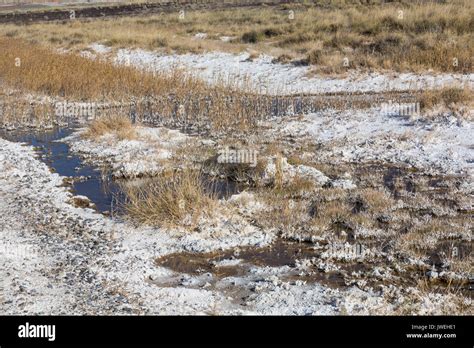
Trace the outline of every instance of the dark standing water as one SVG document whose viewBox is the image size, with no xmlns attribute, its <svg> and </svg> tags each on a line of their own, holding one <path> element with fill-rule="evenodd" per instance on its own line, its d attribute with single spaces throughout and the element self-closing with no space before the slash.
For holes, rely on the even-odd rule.
<svg viewBox="0 0 474 348">
<path fill-rule="evenodd" d="M 100 212 L 111 212 L 112 203 L 116 196 L 120 192 L 117 184 L 112 181 L 110 177 L 98 168 L 84 163 L 79 156 L 71 154 L 69 150 L 69 145 L 59 141 L 74 132 L 75 128 L 54 128 L 50 130 L 36 130 L 35 129 L 7 131 L 0 128 L 0 137 L 9 141 L 26 143 L 35 147 L 39 155 L 40 159 L 56 172 L 61 175 L 75 179 L 72 184 L 73 194 L 86 196 L 96 205 L 96 209 Z"/>
<path fill-rule="evenodd" d="M 124 201 L 124 194 L 118 185 L 105 170 L 87 164 L 78 156 L 71 153 L 69 145 L 60 140 L 70 135 L 76 130 L 74 127 L 62 128 L 57 127 L 49 130 L 24 129 L 9 131 L 0 128 L 0 137 L 9 141 L 25 143 L 34 146 L 38 154 L 40 159 L 56 172 L 62 176 L 72 178 L 72 190 L 75 195 L 80 195 L 88 197 L 95 205 L 98 212 L 105 213 L 112 213 L 112 210 L 117 211 L 115 202 Z M 207 191 L 214 192 L 219 199 L 228 197 L 241 191 L 242 187 L 233 181 L 203 178 L 203 183 Z"/>
</svg>

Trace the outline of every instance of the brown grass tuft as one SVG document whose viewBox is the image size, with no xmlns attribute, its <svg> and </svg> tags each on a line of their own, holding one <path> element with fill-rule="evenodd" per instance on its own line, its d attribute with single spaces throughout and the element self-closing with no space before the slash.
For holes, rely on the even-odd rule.
<svg viewBox="0 0 474 348">
<path fill-rule="evenodd" d="M 181 171 L 166 171 L 150 180 L 141 186 L 124 186 L 123 188 L 127 198 L 123 204 L 123 208 L 125 212 L 132 220 L 142 224 L 157 226 L 194 226 L 197 222 L 199 218 L 205 214 L 211 214 L 215 206 L 216 199 L 215 195 L 207 190 L 202 178 L 200 171 L 196 170 L 186 169 Z"/>
<path fill-rule="evenodd" d="M 90 139 L 95 139 L 102 136 L 106 134 L 115 134 L 119 140 L 128 140 L 135 139 L 137 135 L 136 130 L 134 126 L 128 117 L 119 115 L 117 116 L 106 116 L 99 119 L 93 121 L 89 126 L 87 130 L 83 133 L 83 137 Z"/>
<path fill-rule="evenodd" d="M 446 88 L 437 90 L 428 90 L 422 93 L 420 97 L 420 105 L 423 110 L 428 110 L 438 105 L 450 108 L 449 107 L 455 104 L 467 104 L 473 102 L 473 90 L 466 88 L 448 87 L 450 88 Z"/>
</svg>

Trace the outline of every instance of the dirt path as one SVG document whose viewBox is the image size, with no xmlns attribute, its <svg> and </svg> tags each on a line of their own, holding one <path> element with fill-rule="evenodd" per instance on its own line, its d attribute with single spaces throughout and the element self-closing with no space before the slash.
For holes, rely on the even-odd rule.
<svg viewBox="0 0 474 348">
<path fill-rule="evenodd" d="M 0 259 L 2 314 L 99 314 L 126 313 L 136 309 L 127 299 L 106 289 L 103 279 L 92 272 L 93 266 L 105 251 L 113 247 L 113 242 L 104 230 L 105 224 L 86 213 L 81 215 L 76 208 L 59 203 L 67 197 L 64 188 L 58 186 L 60 178 L 56 175 L 51 175 L 45 165 L 32 158 L 31 149 L 1 140 L 0 163 L 1 172 L 0 179 L 0 244 L 3 248 Z"/>
</svg>

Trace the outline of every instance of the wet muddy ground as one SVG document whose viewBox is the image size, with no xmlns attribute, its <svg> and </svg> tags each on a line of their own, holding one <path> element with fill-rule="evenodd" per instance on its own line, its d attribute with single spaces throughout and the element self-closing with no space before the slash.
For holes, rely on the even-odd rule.
<svg viewBox="0 0 474 348">
<path fill-rule="evenodd" d="M 331 261 L 337 268 L 332 270 L 319 269 L 314 263 L 334 240 L 327 240 L 317 244 L 293 241 L 287 238 L 279 238 L 268 247 L 240 247 L 216 252 L 202 253 L 178 252 L 155 259 L 156 266 L 164 267 L 177 273 L 198 277 L 207 274 L 212 276 L 212 286 L 224 278 L 249 276 L 253 267 L 288 268 L 282 278 L 287 281 L 299 281 L 309 283 L 321 283 L 334 288 L 342 288 L 350 286 L 360 278 L 360 274 L 365 274 L 364 279 L 373 286 L 386 282 L 371 278 L 370 274 L 376 268 L 387 264 L 386 256 L 376 258 L 368 262 L 363 260 L 347 262 Z M 11 141 L 26 143 L 34 146 L 40 158 L 55 172 L 68 178 L 65 183 L 76 195 L 89 197 L 96 210 L 105 214 L 120 213 L 118 207 L 125 198 L 120 188 L 122 183 L 114 181 L 105 168 L 100 168 L 82 159 L 79 155 L 71 153 L 68 145 L 60 140 L 74 132 L 76 128 L 56 128 L 49 130 L 32 130 L 0 131 L 0 136 Z M 386 189 L 395 200 L 404 200 L 409 202 L 411 197 L 422 195 L 432 202 L 463 215 L 468 215 L 473 212 L 468 207 L 459 205 L 458 201 L 450 194 L 451 190 L 458 189 L 465 178 L 461 176 L 431 176 L 412 168 L 378 163 L 349 164 L 344 167 L 327 165 L 326 172 L 335 177 L 342 172 L 350 172 L 357 186 Z M 458 252 L 457 257 L 468 260 L 471 254 L 472 244 L 459 240 L 448 240 L 439 242 L 430 255 L 426 254 L 426 267 L 403 266 L 404 270 L 392 280 L 392 284 L 408 286 L 416 285 L 417 281 L 426 278 L 426 270 L 432 266 L 441 271 L 443 261 L 435 262 L 442 255 L 449 255 L 455 247 Z M 356 238 L 357 226 L 351 218 L 334 220 L 331 230 L 338 243 L 341 242 L 365 249 L 375 248 L 384 253 L 390 253 L 393 246 L 390 237 L 382 237 Z M 244 190 L 253 190 L 248 186 L 239 184 L 229 179 L 202 178 L 205 189 L 216 195 L 218 199 L 225 199 Z M 407 211 L 412 218 L 437 217 L 435 212 L 428 206 L 419 207 L 407 205 L 399 211 Z M 393 230 L 393 217 L 381 214 L 374 222 L 375 227 L 388 232 Z M 366 213 L 369 204 L 361 199 L 351 200 L 353 216 Z M 469 280 L 455 281 L 461 291 L 472 297 Z M 410 232 L 412 227 L 408 221 L 407 224 L 395 224 L 401 234 Z M 431 283 L 432 287 L 445 289 L 446 283 L 437 280 L 437 284 Z M 134 179 L 140 184 L 145 184 L 154 178 Z M 301 263 L 306 261 L 313 264 L 304 270 L 300 268 Z M 417 276 L 413 278 L 407 277 L 410 273 Z"/>
</svg>

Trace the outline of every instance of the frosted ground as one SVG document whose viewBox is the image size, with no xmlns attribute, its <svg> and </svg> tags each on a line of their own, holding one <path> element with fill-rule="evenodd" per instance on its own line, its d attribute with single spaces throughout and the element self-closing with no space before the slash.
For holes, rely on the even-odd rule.
<svg viewBox="0 0 474 348">
<path fill-rule="evenodd" d="M 316 283 L 311 284 L 295 281 L 284 281 L 279 278 L 288 271 L 287 267 L 251 267 L 248 276 L 213 279 L 213 274 L 204 274 L 196 277 L 176 274 L 168 269 L 154 266 L 153 258 L 179 251 L 209 252 L 217 249 L 248 245 L 266 245 L 276 237 L 231 219 L 226 216 L 216 222 L 206 221 L 199 235 L 173 231 L 159 231 L 151 229 L 138 229 L 126 223 L 115 222 L 88 209 L 74 207 L 69 203 L 72 195 L 63 185 L 62 178 L 51 172 L 47 166 L 39 161 L 32 148 L 0 140 L 1 194 L 1 244 L 9 247 L 10 253 L 3 253 L 0 260 L 2 276 L 2 311 L 7 314 L 266 314 L 330 315 L 344 313 L 351 314 L 390 314 L 394 309 L 383 294 L 360 290 L 356 285 L 346 290 L 333 289 Z M 450 295 L 432 294 L 425 296 L 417 309 L 418 314 L 450 311 Z M 248 293 L 243 302 L 238 296 Z M 233 297 L 226 294 L 233 290 Z"/>
<path fill-rule="evenodd" d="M 410 90 L 421 90 L 439 87 L 458 86 L 474 87 L 474 74 L 424 74 L 402 73 L 368 73 L 352 72 L 346 77 L 325 77 L 311 76 L 309 66 L 296 66 L 292 64 L 274 64 L 274 57 L 263 55 L 250 59 L 250 53 L 235 54 L 219 52 L 210 52 L 202 54 L 165 55 L 141 49 L 130 50 L 126 49 L 113 50 L 101 44 L 94 44 L 81 54 L 92 59 L 108 57 L 118 64 L 130 65 L 150 71 L 167 71 L 178 68 L 182 68 L 211 83 L 218 81 L 237 81 L 244 86 L 251 86 L 261 93 L 276 94 L 302 94 L 347 93 L 367 93 Z"/>
<path fill-rule="evenodd" d="M 312 244 L 305 243 L 293 265 L 258 264 L 244 257 L 249 247 L 264 250 L 282 237 L 277 230 L 255 223 L 255 216 L 269 208 L 267 202 L 251 190 L 222 199 L 212 219 L 200 219 L 197 230 L 171 229 L 138 226 L 127 220 L 107 217 L 90 208 L 73 205 L 74 197 L 61 177 L 40 160 L 32 147 L 0 139 L 0 246 L 9 252 L 0 253 L 0 297 L 2 312 L 9 314 L 284 314 L 311 315 L 366 314 L 451 314 L 471 306 L 471 298 L 447 291 L 437 292 L 404 285 L 396 274 L 412 267 L 428 272 L 427 280 L 440 279 L 456 280 L 468 278 L 469 274 L 442 269 L 430 271 L 423 258 L 410 258 L 401 264 L 392 252 L 371 248 L 359 261 L 372 267 L 365 269 L 345 269 L 344 254 L 330 253 L 324 238 L 297 231 L 287 231 L 288 240 L 310 240 Z M 264 134 L 246 140 L 258 147 L 265 141 L 276 141 L 286 146 L 287 158 L 296 153 L 308 160 L 349 168 L 335 173 L 306 164 L 285 163 L 283 171 L 288 178 L 296 176 L 311 180 L 318 188 L 328 186 L 349 194 L 365 183 L 351 168 L 373 163 L 415 168 L 426 177 L 453 177 L 460 185 L 448 186 L 448 198 L 455 199 L 460 210 L 472 212 L 474 145 L 472 141 L 472 112 L 462 118 L 447 112 L 435 120 L 386 114 L 378 105 L 362 110 L 328 110 L 306 115 L 267 120 L 261 124 Z M 474 75 L 365 74 L 343 78 L 309 77 L 307 68 L 272 63 L 272 58 L 263 56 L 249 62 L 247 54 L 210 53 L 199 55 L 165 56 L 142 50 L 124 50 L 112 51 L 101 45 L 94 45 L 85 54 L 92 58 L 105 57 L 121 64 L 130 64 L 152 71 L 182 66 L 210 82 L 233 75 L 267 93 L 379 92 L 445 85 L 472 85 Z M 92 140 L 83 138 L 80 130 L 64 140 L 88 162 L 109 167 L 114 177 L 129 178 L 154 175 L 162 169 L 176 164 L 176 153 L 183 145 L 215 151 L 225 144 L 225 139 L 186 135 L 176 130 L 139 126 L 137 140 L 121 140 L 110 134 Z M 214 255 L 228 250 L 232 252 L 201 272 L 188 272 L 163 264 L 188 253 Z M 457 215 L 456 209 L 429 202 L 414 193 L 412 197 L 422 209 L 431 208 L 440 217 Z M 462 220 L 448 231 L 453 238 L 471 244 L 472 222 Z M 343 279 L 318 279 L 315 270 L 327 274 L 340 271 Z M 355 230 L 361 236 L 378 236 L 384 232 L 380 229 Z M 264 174 L 271 179 L 276 173 L 270 159 Z M 413 219 L 414 226 L 426 224 L 425 215 Z M 405 209 L 407 203 L 399 200 L 390 209 Z M 194 158 L 177 164 L 190 167 Z M 303 150 L 307 144 L 317 147 L 317 151 Z M 367 283 L 368 279 L 377 279 L 379 287 Z M 338 246 L 346 246 L 346 239 L 340 239 Z"/>
</svg>

